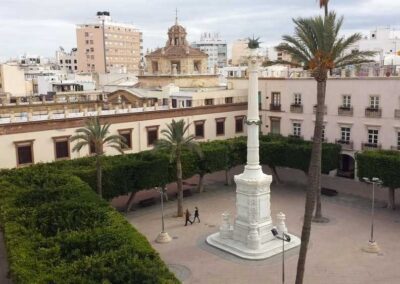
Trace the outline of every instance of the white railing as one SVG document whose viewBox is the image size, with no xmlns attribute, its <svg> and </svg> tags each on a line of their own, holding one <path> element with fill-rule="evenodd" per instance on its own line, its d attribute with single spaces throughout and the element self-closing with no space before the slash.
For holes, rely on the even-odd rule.
<svg viewBox="0 0 400 284">
<path fill-rule="evenodd" d="M 119 114 L 136 113 L 152 111 L 164 111 L 178 109 L 180 108 L 174 108 L 170 105 L 157 105 L 157 104 L 153 106 L 131 107 L 126 105 L 122 109 L 122 105 L 114 106 L 114 108 L 109 110 L 87 111 L 89 110 L 84 111 L 83 112 L 81 108 L 79 112 L 70 109 L 63 112 L 47 112 L 35 113 L 34 110 L 30 114 L 24 111 L 23 115 L 9 115 L 5 114 L 4 117 L 0 118 L 0 124 L 17 123 L 32 121 L 38 121 L 60 119 L 71 118 L 90 117 L 99 115 L 103 115 L 107 116 Z M 247 102 L 247 96 L 239 96 L 231 98 L 233 99 L 228 102 L 226 102 L 225 98 L 214 98 L 212 106 L 219 105 L 227 105 Z M 197 99 L 195 100 L 191 100 L 192 105 L 188 107 L 184 107 L 184 109 L 188 109 L 196 107 L 208 107 L 205 103 L 205 99 Z M 27 105 L 29 103 L 22 103 Z"/>
</svg>

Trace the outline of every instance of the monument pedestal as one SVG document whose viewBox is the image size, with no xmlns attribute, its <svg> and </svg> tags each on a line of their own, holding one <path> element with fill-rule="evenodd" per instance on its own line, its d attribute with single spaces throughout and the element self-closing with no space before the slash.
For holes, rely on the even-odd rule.
<svg viewBox="0 0 400 284">
<path fill-rule="evenodd" d="M 236 193 L 236 217 L 233 225 L 230 225 L 229 214 L 223 213 L 223 223 L 218 232 L 207 237 L 207 243 L 213 246 L 245 259 L 256 260 L 264 259 L 273 256 L 282 252 L 282 241 L 274 237 L 271 231 L 273 227 L 270 211 L 270 185 L 272 181 L 272 176 L 263 173 L 260 166 L 252 170 L 246 166 L 245 173 L 235 176 L 235 182 L 237 186 Z M 291 238 L 290 242 L 285 243 L 285 251 L 298 246 L 300 243 L 300 239 L 294 235 L 288 234 Z M 284 225 L 277 229 L 285 227 Z"/>
</svg>

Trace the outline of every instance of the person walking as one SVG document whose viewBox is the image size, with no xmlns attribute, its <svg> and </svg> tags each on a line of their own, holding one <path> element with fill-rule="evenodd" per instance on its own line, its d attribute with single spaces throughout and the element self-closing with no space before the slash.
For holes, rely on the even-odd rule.
<svg viewBox="0 0 400 284">
<path fill-rule="evenodd" d="M 199 212 L 198 207 L 195 207 L 194 217 L 192 223 L 194 223 L 197 217 L 198 223 L 200 223 Z"/>
<path fill-rule="evenodd" d="M 186 209 L 185 216 L 185 226 L 187 226 L 188 221 L 191 225 L 193 223 L 190 219 L 191 214 L 190 213 L 188 209 Z"/>
</svg>

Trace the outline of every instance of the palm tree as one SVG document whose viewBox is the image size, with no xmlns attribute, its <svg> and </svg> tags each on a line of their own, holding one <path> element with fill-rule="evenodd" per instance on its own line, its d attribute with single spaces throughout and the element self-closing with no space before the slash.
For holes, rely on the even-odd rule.
<svg viewBox="0 0 400 284">
<path fill-rule="evenodd" d="M 170 160 L 176 162 L 176 173 L 177 181 L 178 197 L 177 216 L 179 217 L 183 216 L 183 195 L 182 172 L 182 163 L 181 159 L 182 155 L 182 151 L 185 149 L 194 150 L 200 154 L 200 148 L 198 144 L 194 142 L 195 136 L 187 134 L 190 124 L 186 124 L 184 120 L 182 119 L 178 121 L 172 120 L 171 124 L 167 124 L 167 129 L 163 129 L 161 132 L 164 136 L 164 138 L 158 140 L 156 144 L 156 150 L 164 150 L 170 153 Z"/>
<path fill-rule="evenodd" d="M 353 44 L 361 39 L 361 34 L 354 34 L 346 38 L 338 35 L 343 22 L 343 17 L 338 18 L 334 12 L 330 12 L 326 17 L 301 18 L 293 20 L 295 27 L 295 35 L 291 36 L 287 35 L 283 36 L 284 43 L 280 44 L 277 48 L 278 51 L 284 51 L 291 55 L 292 61 L 287 63 L 309 70 L 312 76 L 317 81 L 317 106 L 313 139 L 312 151 L 308 173 L 308 188 L 306 196 L 306 201 L 304 219 L 301 238 L 301 246 L 297 269 L 296 284 L 302 283 L 303 279 L 306 257 L 311 230 L 311 224 L 316 198 L 316 192 L 320 196 L 322 134 L 326 88 L 328 74 L 328 70 L 335 68 L 340 68 L 346 66 L 369 62 L 368 58 L 374 54 L 373 52 L 356 50 L 351 52 L 347 52 Z M 322 220 L 321 206 L 319 200 L 318 203 L 315 219 Z"/>
<path fill-rule="evenodd" d="M 320 8 L 324 7 L 325 13 L 325 17 L 329 16 L 328 15 L 328 4 L 329 0 L 319 0 L 319 2 Z"/>
<path fill-rule="evenodd" d="M 83 146 L 87 146 L 93 149 L 96 161 L 96 176 L 97 178 L 96 183 L 97 183 L 96 187 L 98 195 L 102 198 L 102 174 L 101 157 L 104 153 L 104 147 L 107 146 L 116 149 L 119 153 L 123 153 L 123 147 L 126 146 L 124 137 L 120 135 L 109 135 L 109 127 L 112 125 L 106 122 L 103 126 L 101 125 L 98 117 L 87 120 L 84 128 L 80 128 L 75 131 L 75 135 L 71 137 L 71 142 L 78 141 L 73 148 L 73 151 L 80 151 Z"/>
</svg>

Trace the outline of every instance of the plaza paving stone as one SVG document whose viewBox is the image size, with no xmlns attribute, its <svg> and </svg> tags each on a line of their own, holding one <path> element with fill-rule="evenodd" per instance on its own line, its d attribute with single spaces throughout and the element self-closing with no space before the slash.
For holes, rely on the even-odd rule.
<svg viewBox="0 0 400 284">
<path fill-rule="evenodd" d="M 326 224 L 313 224 L 308 254 L 304 283 L 360 284 L 379 283 L 391 284 L 400 283 L 400 237 L 400 212 L 384 209 L 386 192 L 383 188 L 377 194 L 378 200 L 376 205 L 375 238 L 381 249 L 381 254 L 367 254 L 360 250 L 368 242 L 370 229 L 370 188 L 363 184 L 339 178 L 324 176 L 322 185 L 340 189 L 337 197 L 323 197 L 323 213 L 332 220 Z M 262 261 L 248 261 L 234 256 L 207 245 L 204 240 L 208 235 L 217 231 L 221 220 L 221 214 L 226 211 L 235 212 L 235 187 L 223 185 L 224 172 L 209 175 L 206 179 L 206 192 L 188 197 L 184 199 L 184 208 L 193 211 L 195 206 L 199 206 L 201 222 L 185 227 L 183 218 L 174 217 L 176 210 L 176 201 L 165 202 L 166 230 L 174 240 L 167 244 L 158 244 L 153 242 L 160 230 L 160 204 L 147 208 L 138 208 L 126 215 L 130 223 L 143 233 L 176 275 L 185 283 L 281 283 L 281 254 Z M 300 236 L 304 209 L 305 195 L 304 174 L 294 171 L 284 169 L 279 171 L 285 183 L 277 185 L 273 184 L 271 188 L 271 209 L 273 220 L 280 210 L 288 216 L 286 223 L 290 233 Z M 286 252 L 286 283 L 294 283 L 299 248 Z M 195 183 L 197 179 L 191 179 L 188 183 Z M 239 167 L 235 172 L 241 172 Z"/>
</svg>

